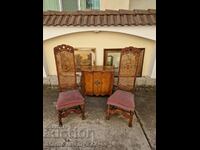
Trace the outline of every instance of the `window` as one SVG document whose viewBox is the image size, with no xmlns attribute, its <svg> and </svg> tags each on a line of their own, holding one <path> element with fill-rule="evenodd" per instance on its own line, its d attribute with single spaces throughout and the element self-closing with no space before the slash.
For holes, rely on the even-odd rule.
<svg viewBox="0 0 200 150">
<path fill-rule="evenodd" d="M 100 0 L 43 0 L 43 11 L 53 10 L 58 11 L 69 11 L 86 10 L 99 10 L 100 8 Z"/>
<path fill-rule="evenodd" d="M 99 0 L 85 0 L 85 4 L 85 7 L 82 7 L 82 9 L 100 9 L 100 4 Z M 83 1 L 84 1 L 84 0 L 81 0 Z"/>
<path fill-rule="evenodd" d="M 53 10 L 58 11 L 60 10 L 59 4 L 59 0 L 43 0 L 43 11 Z"/>
<path fill-rule="evenodd" d="M 78 0 L 62 0 L 62 10 L 65 11 L 74 11 L 78 10 Z"/>
</svg>

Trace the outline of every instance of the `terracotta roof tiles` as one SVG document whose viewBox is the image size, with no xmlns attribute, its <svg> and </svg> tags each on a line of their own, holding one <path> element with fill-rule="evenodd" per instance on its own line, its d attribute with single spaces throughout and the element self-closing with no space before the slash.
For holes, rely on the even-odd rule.
<svg viewBox="0 0 200 150">
<path fill-rule="evenodd" d="M 99 11 L 95 10 L 91 11 L 79 11 L 71 12 L 67 11 L 63 12 L 53 11 L 49 11 L 43 12 L 43 25 L 46 26 L 122 26 L 129 25 L 127 26 L 138 25 L 156 25 L 156 10 L 151 9 L 147 10 L 125 10 L 119 9 L 121 10 L 111 10 Z"/>
</svg>

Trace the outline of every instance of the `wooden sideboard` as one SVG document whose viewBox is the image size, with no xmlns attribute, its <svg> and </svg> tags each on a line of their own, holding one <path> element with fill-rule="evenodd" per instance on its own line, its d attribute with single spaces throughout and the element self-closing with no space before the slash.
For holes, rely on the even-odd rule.
<svg viewBox="0 0 200 150">
<path fill-rule="evenodd" d="M 88 95 L 93 96 L 93 95 L 97 96 L 101 96 L 110 95 L 112 94 L 113 83 L 114 79 L 114 68 L 111 66 L 88 66 L 86 67 L 81 67 L 82 76 L 81 79 L 82 90 L 84 95 Z"/>
</svg>

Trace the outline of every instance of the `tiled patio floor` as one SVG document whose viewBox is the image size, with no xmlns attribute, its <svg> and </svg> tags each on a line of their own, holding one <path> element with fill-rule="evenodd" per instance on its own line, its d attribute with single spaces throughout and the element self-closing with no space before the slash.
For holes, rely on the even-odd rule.
<svg viewBox="0 0 200 150">
<path fill-rule="evenodd" d="M 58 93 L 56 89 L 44 88 L 43 95 L 43 137 L 43 149 L 48 150 L 95 150 L 148 150 L 155 149 L 156 145 L 155 139 L 156 135 L 156 118 L 155 105 L 156 99 L 155 94 L 155 90 L 138 90 L 135 95 L 136 107 L 136 114 L 137 114 L 134 118 L 133 127 L 131 128 L 128 127 L 128 123 L 125 119 L 120 116 L 112 116 L 110 120 L 105 120 L 105 115 L 106 103 L 107 97 L 86 97 L 86 120 L 81 120 L 80 115 L 74 114 L 69 115 L 67 118 L 63 119 L 63 127 L 58 127 L 58 123 L 57 116 L 55 109 L 55 103 Z"/>
</svg>

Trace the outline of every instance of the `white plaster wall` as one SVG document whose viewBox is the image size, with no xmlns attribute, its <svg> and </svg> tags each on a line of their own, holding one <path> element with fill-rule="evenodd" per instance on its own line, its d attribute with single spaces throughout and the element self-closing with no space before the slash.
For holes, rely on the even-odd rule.
<svg viewBox="0 0 200 150">
<path fill-rule="evenodd" d="M 133 9 L 156 9 L 156 0 L 130 0 L 129 6 L 131 6 L 128 8 Z"/>
<path fill-rule="evenodd" d="M 120 27 L 122 26 L 110 27 L 100 27 L 102 26 L 96 27 L 81 27 L 65 26 L 61 27 L 63 26 L 44 26 L 43 29 L 43 40 L 45 40 L 59 36 L 67 34 L 74 33 L 90 31 L 96 31 L 94 32 L 102 31 L 106 31 L 123 33 L 137 36 L 145 38 L 152 40 L 156 40 L 156 26 L 128 26 Z"/>
<path fill-rule="evenodd" d="M 43 67 L 43 77 L 47 77 L 46 72 L 44 66 Z"/>
<path fill-rule="evenodd" d="M 149 61 L 148 72 L 152 73 L 153 67 L 154 67 L 154 63 L 156 58 L 156 42 L 152 51 L 152 53 L 150 53 L 148 57 L 151 59 Z M 151 75 L 150 76 L 151 78 Z"/>
<path fill-rule="evenodd" d="M 114 10 L 123 9 L 129 9 L 129 0 L 100 0 L 100 8 L 101 10 L 110 9 Z"/>
<path fill-rule="evenodd" d="M 124 33 L 129 35 L 133 35 L 137 37 L 140 37 L 155 41 L 156 41 L 156 26 L 128 26 L 120 27 L 122 26 L 112 27 L 70 27 L 71 26 L 65 27 L 67 26 L 59 27 L 61 26 L 55 27 L 48 27 L 44 26 L 43 29 L 43 40 L 44 42 L 50 40 L 48 39 L 52 39 L 65 35 L 69 35 L 73 33 L 79 33 L 83 32 L 93 31 L 93 33 L 101 33 L 102 31 L 106 31 L 118 33 Z M 148 72 L 147 75 L 156 78 L 155 73 L 156 75 L 156 66 L 154 65 L 154 61 L 152 61 L 153 60 L 155 59 L 155 54 L 156 50 L 153 50 L 150 57 L 151 59 L 151 65 L 150 63 L 149 67 L 146 72 Z M 45 75 L 51 75 L 49 70 L 47 62 L 44 57 L 44 62 L 43 62 L 45 67 L 43 68 L 45 71 Z M 101 59 L 102 53 L 98 59 L 97 57 L 98 64 L 101 64 L 103 61 L 102 57 Z M 95 43 L 93 47 L 97 47 L 95 45 Z M 80 47 L 82 46 L 78 46 L 76 47 Z M 114 48 L 116 47 L 112 47 L 110 48 Z M 68 41 L 64 42 L 67 43 L 67 42 Z M 44 77 L 44 72 L 43 75 Z"/>
<path fill-rule="evenodd" d="M 156 58 L 154 61 L 154 65 L 152 71 L 151 78 L 156 79 Z"/>
<path fill-rule="evenodd" d="M 62 44 L 68 44 L 76 48 L 96 48 L 96 64 L 99 65 L 103 65 L 104 48 L 105 49 L 112 48 L 123 48 L 128 46 L 132 46 L 141 48 L 145 48 L 145 54 L 143 66 L 143 76 L 151 76 L 152 68 L 149 68 L 153 66 L 151 63 L 153 63 L 152 59 L 155 48 L 155 41 L 134 36 L 126 34 L 119 33 L 113 32 L 97 32 L 99 33 L 91 32 L 82 32 L 80 33 L 75 33 L 61 36 L 44 41 L 43 48 L 44 46 L 44 56 L 47 64 L 48 72 L 49 70 L 48 75 L 56 75 L 56 70 L 53 50 L 55 46 Z"/>
</svg>

